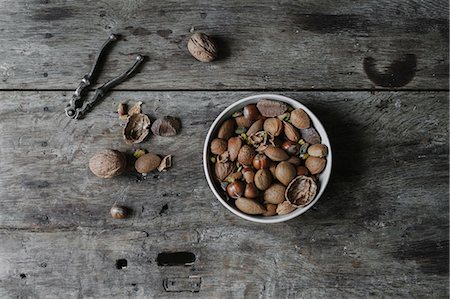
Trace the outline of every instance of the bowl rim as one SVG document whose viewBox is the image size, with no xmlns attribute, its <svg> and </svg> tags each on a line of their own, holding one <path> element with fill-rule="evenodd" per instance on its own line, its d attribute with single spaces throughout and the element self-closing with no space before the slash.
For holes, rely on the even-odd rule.
<svg viewBox="0 0 450 299">
<path fill-rule="evenodd" d="M 243 98 L 231 104 L 219 114 L 211 125 L 204 142 L 203 151 L 203 163 L 204 173 L 208 183 L 209 187 L 219 202 L 234 214 L 249 221 L 260 223 L 277 223 L 287 221 L 301 215 L 311 208 L 321 197 L 326 188 L 330 178 L 332 166 L 332 154 L 331 145 L 325 129 L 319 119 L 310 109 L 300 102 L 291 98 L 282 95 L 274 94 L 258 94 Z M 321 143 L 328 146 L 327 162 L 326 166 L 322 174 L 323 175 L 318 194 L 316 196 L 314 200 L 307 206 L 303 208 L 298 208 L 289 214 L 266 217 L 248 215 L 234 208 L 224 200 L 214 184 L 213 178 L 209 168 L 209 146 L 212 136 L 218 125 L 230 111 L 244 104 L 246 104 L 255 100 L 262 100 L 264 99 L 281 101 L 286 103 L 295 108 L 302 108 L 309 116 L 317 131 L 322 131 L 321 138 Z"/>
</svg>

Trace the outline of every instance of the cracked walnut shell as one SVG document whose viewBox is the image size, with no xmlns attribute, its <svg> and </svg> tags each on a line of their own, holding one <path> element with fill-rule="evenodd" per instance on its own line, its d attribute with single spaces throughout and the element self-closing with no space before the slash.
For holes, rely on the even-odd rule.
<svg viewBox="0 0 450 299">
<path fill-rule="evenodd" d="M 317 185 L 315 181 L 311 177 L 303 176 L 299 176 L 292 180 L 288 186 L 285 192 L 285 198 L 292 204 L 298 207 L 304 207 L 308 205 L 315 198 L 317 191 Z"/>
</svg>

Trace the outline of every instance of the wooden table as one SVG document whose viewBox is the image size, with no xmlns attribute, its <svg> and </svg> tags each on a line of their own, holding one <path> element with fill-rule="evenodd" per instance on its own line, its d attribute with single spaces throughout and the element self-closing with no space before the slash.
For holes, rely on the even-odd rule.
<svg viewBox="0 0 450 299">
<path fill-rule="evenodd" d="M 1 0 L 0 5 L 0 298 L 201 298 L 446 297 L 449 289 L 448 112 L 448 49 L 448 1 L 432 1 L 270 1 L 119 1 Z M 225 107 L 244 96 L 265 92 L 278 93 L 297 99 L 312 109 L 324 123 L 330 137 L 335 157 L 331 182 L 320 201 L 304 215 L 285 223 L 264 226 L 239 219 L 221 206 L 208 187 L 202 169 L 202 145 L 210 124 Z M 115 111 L 118 102 L 144 101 L 143 110 L 152 117 L 168 114 L 180 117 L 184 128 L 175 138 L 151 137 L 138 146 L 159 154 L 174 154 L 174 167 L 167 172 L 155 174 L 138 183 L 132 174 L 105 181 L 90 174 L 86 162 L 98 149 L 113 148 L 132 153 L 137 146 L 126 146 L 121 137 L 121 124 Z M 120 33 L 124 38 L 112 48 L 98 82 L 104 82 L 128 66 L 137 52 L 149 57 L 139 73 L 114 91 L 83 120 L 73 121 L 64 115 L 64 108 L 81 78 L 89 69 L 98 48 L 111 32 Z M 214 63 L 201 63 L 191 58 L 185 47 L 192 30 L 206 32 L 218 41 L 222 56 Z M 159 266 L 157 255 L 168 252 L 190 252 L 196 259 L 191 265 Z M 108 211 L 115 201 L 134 209 L 131 219 L 113 220 Z"/>
</svg>

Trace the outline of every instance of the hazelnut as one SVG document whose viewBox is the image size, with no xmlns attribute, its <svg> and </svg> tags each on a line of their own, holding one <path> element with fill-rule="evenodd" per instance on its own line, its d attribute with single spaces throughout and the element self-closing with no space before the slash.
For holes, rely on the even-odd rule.
<svg viewBox="0 0 450 299">
<path fill-rule="evenodd" d="M 245 188 L 244 195 L 244 197 L 249 198 L 253 198 L 251 199 L 258 197 L 259 193 L 259 191 L 256 187 L 254 183 L 248 183 Z"/>
<path fill-rule="evenodd" d="M 272 183 L 272 176 L 269 170 L 265 169 L 261 169 L 257 171 L 255 175 L 254 182 L 256 186 L 258 189 L 263 191 L 270 187 L 270 186 Z"/>
<path fill-rule="evenodd" d="M 306 167 L 312 175 L 318 174 L 322 172 L 326 165 L 326 159 L 322 158 L 319 158 L 310 156 L 306 159 L 305 164 Z"/>
<path fill-rule="evenodd" d="M 261 116 L 259 111 L 255 104 L 250 104 L 246 106 L 245 106 L 243 110 L 243 115 L 248 119 L 252 121 L 254 121 L 258 119 Z"/>
<path fill-rule="evenodd" d="M 119 103 L 118 106 L 118 114 L 120 119 L 125 120 L 128 118 L 128 108 L 126 103 Z"/>
<path fill-rule="evenodd" d="M 226 186 L 226 190 L 228 195 L 233 198 L 237 198 L 243 195 L 245 189 L 244 184 L 240 181 L 235 181 Z"/>
<path fill-rule="evenodd" d="M 253 147 L 252 147 L 248 145 L 244 145 L 239 151 L 238 158 L 238 162 L 242 164 L 243 165 L 251 165 L 253 161 L 253 159 L 256 155 L 256 152 Z"/>
<path fill-rule="evenodd" d="M 270 166 L 270 159 L 264 154 L 260 153 L 256 155 L 253 160 L 253 167 L 256 169 L 268 169 Z"/>
<path fill-rule="evenodd" d="M 136 171 L 142 174 L 146 174 L 154 170 L 159 166 L 161 162 L 161 158 L 157 155 L 152 153 L 147 153 L 136 160 L 135 165 L 135 167 Z"/>
<path fill-rule="evenodd" d="M 115 204 L 111 207 L 110 212 L 111 216 L 116 219 L 121 219 L 126 218 L 129 213 L 129 209 L 123 206 L 120 206 L 116 204 Z"/>
<path fill-rule="evenodd" d="M 99 177 L 104 178 L 111 178 L 119 175 L 123 173 L 126 167 L 126 159 L 124 155 L 119 151 L 110 149 L 106 149 L 95 154 L 89 161 L 89 167 L 93 174 Z"/>
<path fill-rule="evenodd" d="M 299 165 L 299 167 L 298 165 L 296 169 L 297 173 L 297 176 L 303 176 L 301 175 L 305 176 L 309 174 L 309 173 L 308 169 L 304 166 Z"/>
<path fill-rule="evenodd" d="M 276 177 L 283 185 L 287 186 L 296 176 L 296 168 L 291 164 L 287 162 L 283 161 L 278 164 L 275 171 L 276 175 Z"/>
<path fill-rule="evenodd" d="M 224 121 L 219 129 L 217 137 L 222 139 L 227 140 L 231 137 L 233 136 L 236 124 L 235 119 L 231 118 Z"/>
<path fill-rule="evenodd" d="M 310 127 L 310 119 L 306 112 L 303 109 L 299 108 L 292 111 L 291 110 L 290 118 L 291 124 L 300 129 L 305 129 Z"/>
<path fill-rule="evenodd" d="M 265 131 L 269 133 L 273 136 L 278 136 L 282 133 L 283 129 L 283 126 L 282 121 L 277 118 L 269 118 L 267 119 L 266 119 L 263 126 L 264 130 Z"/>
<path fill-rule="evenodd" d="M 187 46 L 189 51 L 193 57 L 202 62 L 210 62 L 217 58 L 218 54 L 218 50 L 216 45 L 212 39 L 208 36 L 206 34 L 197 32 L 192 35 L 189 40 Z"/>
<path fill-rule="evenodd" d="M 284 201 L 285 199 L 285 193 L 286 187 L 281 184 L 276 183 L 272 185 L 264 192 L 264 201 L 268 203 L 274 204 L 278 204 Z"/>
<path fill-rule="evenodd" d="M 212 140 L 210 150 L 211 148 L 211 152 L 216 155 L 219 155 L 223 153 L 227 150 L 227 142 L 224 140 L 219 138 L 215 138 L 217 139 Z"/>
<path fill-rule="evenodd" d="M 282 143 L 281 148 L 286 151 L 289 155 L 296 156 L 300 153 L 301 145 L 290 140 L 287 140 Z"/>
<path fill-rule="evenodd" d="M 227 145 L 229 154 L 229 158 L 231 161 L 235 161 L 237 159 L 239 151 L 240 150 L 242 145 L 242 141 L 240 137 L 231 137 L 230 139 L 229 137 L 228 143 Z"/>
<path fill-rule="evenodd" d="M 313 157 L 317 157 L 321 158 L 326 156 L 328 152 L 327 146 L 323 144 L 312 144 L 308 149 L 308 154 Z"/>
</svg>

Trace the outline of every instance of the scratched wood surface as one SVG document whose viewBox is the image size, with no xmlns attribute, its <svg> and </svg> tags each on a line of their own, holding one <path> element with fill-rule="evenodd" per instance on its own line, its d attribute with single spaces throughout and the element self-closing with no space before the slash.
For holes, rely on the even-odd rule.
<svg viewBox="0 0 450 299">
<path fill-rule="evenodd" d="M 448 195 L 448 92 L 292 92 L 283 94 L 299 100 L 313 110 L 323 122 L 329 134 L 335 159 L 331 182 L 324 195 L 314 208 L 297 219 L 274 225 L 255 224 L 239 219 L 220 205 L 208 187 L 202 171 L 202 144 L 210 124 L 225 107 L 252 92 L 114 92 L 81 121 L 69 120 L 62 112 L 71 93 L 60 91 L 2 91 L 0 95 L 0 199 L 0 298 L 7 298 L 244 298 L 391 297 L 446 297 L 448 293 L 449 208 Z M 125 145 L 121 138 L 121 124 L 115 112 L 116 104 L 123 100 L 144 102 L 143 110 L 153 117 L 169 114 L 181 117 L 183 126 L 181 133 L 173 138 L 150 137 L 140 146 L 158 154 L 174 154 L 174 167 L 165 173 L 156 173 L 144 181 L 137 181 L 132 172 L 108 181 L 92 176 L 87 167 L 88 158 L 101 148 L 115 148 L 131 153 L 134 147 Z M 192 252 L 197 260 L 190 266 L 159 266 L 156 260 L 159 252 Z M 115 201 L 133 208 L 132 218 L 124 220 L 110 219 L 109 208 Z"/>
<path fill-rule="evenodd" d="M 119 87 L 128 90 L 187 90 L 276 89 L 280 90 L 317 89 L 347 89 L 396 88 L 430 90 L 448 89 L 448 1 L 437 0 L 427 1 L 416 0 L 408 1 L 375 0 L 365 1 L 332 1 L 328 0 L 278 1 L 262 0 L 237 1 L 172 1 L 110 0 L 106 1 L 16 0 L 0 0 L 0 89 L 74 89 L 92 63 L 95 52 L 111 32 L 121 33 L 124 40 L 117 43 L 109 55 L 100 81 L 104 81 L 128 66 L 137 52 L 149 57 L 140 74 Z M 204 32 L 216 38 L 221 50 L 221 58 L 213 64 L 200 64 L 186 52 L 186 45 L 191 29 Z"/>
</svg>

